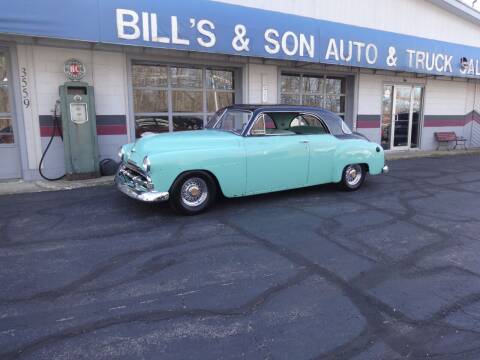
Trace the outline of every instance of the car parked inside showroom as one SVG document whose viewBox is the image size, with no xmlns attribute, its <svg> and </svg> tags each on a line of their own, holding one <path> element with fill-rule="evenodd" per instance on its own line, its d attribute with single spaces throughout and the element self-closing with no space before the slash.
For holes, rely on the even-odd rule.
<svg viewBox="0 0 480 360">
<path fill-rule="evenodd" d="M 212 205 L 219 194 L 229 198 L 239 197 L 332 183 L 337 183 L 348 192 L 358 190 L 364 182 L 367 174 L 374 175 L 388 172 L 382 147 L 351 131 L 341 117 L 327 110 L 315 107 L 278 105 L 233 105 L 217 111 L 203 130 L 154 134 L 150 134 L 122 147 L 119 151 L 121 162 L 115 181 L 120 191 L 135 199 L 147 202 L 169 201 L 176 211 L 189 215 L 198 214 Z"/>
</svg>

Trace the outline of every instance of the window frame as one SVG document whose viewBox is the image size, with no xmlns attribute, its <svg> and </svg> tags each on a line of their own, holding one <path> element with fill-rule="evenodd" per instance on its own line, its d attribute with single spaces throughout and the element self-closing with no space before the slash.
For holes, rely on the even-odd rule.
<svg viewBox="0 0 480 360">
<path fill-rule="evenodd" d="M 291 125 L 293 121 L 299 117 L 310 116 L 317 120 L 323 129 L 324 131 L 324 133 L 320 134 L 308 134 L 311 135 L 325 135 L 330 134 L 330 132 L 324 121 L 318 116 L 315 115 L 311 113 L 305 112 L 307 113 L 299 113 L 299 116 L 295 117 L 290 123 L 290 128 L 292 128 Z M 314 127 L 316 126 L 312 126 L 308 125 L 310 127 Z"/>
<path fill-rule="evenodd" d="M 252 137 L 275 136 L 280 136 L 272 134 L 259 135 L 255 135 L 251 134 L 251 131 L 258 119 L 265 114 L 274 113 L 294 113 L 299 114 L 290 121 L 292 121 L 299 116 L 307 115 L 316 118 L 323 127 L 326 133 L 320 134 L 297 134 L 295 133 L 281 136 L 302 136 L 309 135 L 307 136 L 316 135 L 320 136 L 323 135 L 331 135 L 330 130 L 325 122 L 321 118 L 321 117 L 311 112 L 292 111 L 280 110 L 276 111 L 263 111 L 259 112 L 256 116 L 252 118 L 251 123 L 247 127 L 245 132 L 243 136 L 248 137 Z"/>
<path fill-rule="evenodd" d="M 321 102 L 320 107 L 327 109 L 326 106 L 326 102 L 327 98 L 338 97 L 339 95 L 341 102 L 343 98 L 344 112 L 332 112 L 345 119 L 347 112 L 347 93 L 348 91 L 347 76 L 334 74 L 324 73 L 295 72 L 288 69 L 279 71 L 279 85 L 278 89 L 279 103 L 283 104 L 282 99 L 282 95 L 295 96 L 300 98 L 300 104 L 284 104 L 295 106 L 295 105 L 306 106 L 304 100 L 306 96 L 317 96 L 321 97 Z M 321 79 L 323 80 L 322 90 L 319 92 L 305 92 L 303 85 L 303 78 L 309 78 L 309 77 Z M 290 91 L 282 92 L 282 80 L 283 76 L 292 76 L 300 78 L 299 85 L 299 91 L 297 92 Z M 344 86 L 343 93 L 342 91 L 334 96 L 332 93 L 327 93 L 327 79 L 337 79 L 342 81 Z"/>
<path fill-rule="evenodd" d="M 165 132 L 174 132 L 174 117 L 196 117 L 202 120 L 202 129 L 207 124 L 208 120 L 215 112 L 208 112 L 208 95 L 213 92 L 232 94 L 233 104 L 237 103 L 241 97 L 241 77 L 238 72 L 239 68 L 225 66 L 212 64 L 207 65 L 198 63 L 184 63 L 180 62 L 176 63 L 169 62 L 167 63 L 150 60 L 146 60 L 131 58 L 128 75 L 129 78 L 130 110 L 132 121 L 129 126 L 132 131 L 130 133 L 132 138 L 136 139 L 136 117 L 161 117 L 163 116 L 168 118 L 168 130 Z M 137 112 L 135 109 L 135 99 L 134 94 L 136 89 L 148 90 L 167 91 L 167 112 Z M 167 70 L 167 86 L 134 86 L 134 68 L 136 65 L 143 66 L 154 66 L 165 67 Z M 173 106 L 173 91 L 198 92 L 202 94 L 202 112 L 182 112 L 174 111 Z M 172 68 L 179 68 L 200 69 L 202 72 L 202 86 L 194 88 L 183 87 L 174 87 L 172 81 Z M 232 85 L 233 89 L 213 89 L 207 86 L 207 74 L 208 70 L 227 71 L 232 73 Z"/>
</svg>

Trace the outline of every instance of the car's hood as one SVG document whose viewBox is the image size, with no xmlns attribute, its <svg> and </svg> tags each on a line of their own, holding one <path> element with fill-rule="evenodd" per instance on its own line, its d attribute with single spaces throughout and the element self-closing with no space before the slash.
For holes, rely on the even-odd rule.
<svg viewBox="0 0 480 360">
<path fill-rule="evenodd" d="M 237 146 L 241 137 L 230 132 L 211 130 L 197 130 L 193 131 L 176 132 L 152 135 L 141 138 L 136 141 L 129 156 L 130 159 L 137 163 L 141 162 L 144 156 L 151 155 L 160 152 L 164 153 L 168 152 L 194 149 L 198 148 L 215 147 L 221 148 L 226 145 Z"/>
</svg>

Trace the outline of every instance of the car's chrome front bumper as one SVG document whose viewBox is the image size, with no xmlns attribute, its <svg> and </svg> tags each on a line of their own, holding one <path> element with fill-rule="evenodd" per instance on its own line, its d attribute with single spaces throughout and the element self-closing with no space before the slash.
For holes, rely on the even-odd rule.
<svg viewBox="0 0 480 360">
<path fill-rule="evenodd" d="M 153 190 L 153 186 L 150 179 L 146 176 L 138 172 L 138 169 L 131 168 L 122 163 L 115 177 L 115 182 L 119 190 L 130 197 L 145 202 L 154 202 L 167 201 L 169 198 L 169 192 L 157 192 Z"/>
<path fill-rule="evenodd" d="M 385 165 L 382 169 L 382 173 L 387 174 L 388 174 L 390 170 L 388 165 Z"/>
</svg>

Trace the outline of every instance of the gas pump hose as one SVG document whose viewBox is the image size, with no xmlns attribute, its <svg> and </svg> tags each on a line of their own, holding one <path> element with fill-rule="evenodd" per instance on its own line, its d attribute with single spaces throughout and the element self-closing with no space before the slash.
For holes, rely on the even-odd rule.
<svg viewBox="0 0 480 360">
<path fill-rule="evenodd" d="M 53 117 L 53 131 L 49 141 L 43 153 L 39 164 L 38 171 L 42 178 L 48 181 L 55 181 L 63 179 L 65 176 L 65 174 L 59 177 L 55 178 L 50 178 L 43 174 L 42 167 L 43 162 L 56 134 L 57 130 L 59 131 L 59 134 L 63 142 L 63 136 L 60 128 L 58 116 L 57 111 L 58 106 L 58 102 L 57 102 L 54 108 Z"/>
</svg>

